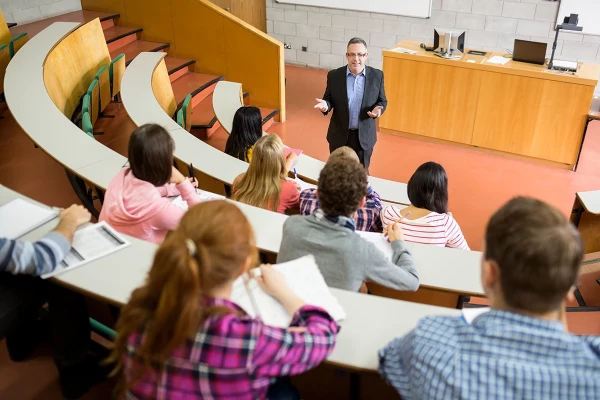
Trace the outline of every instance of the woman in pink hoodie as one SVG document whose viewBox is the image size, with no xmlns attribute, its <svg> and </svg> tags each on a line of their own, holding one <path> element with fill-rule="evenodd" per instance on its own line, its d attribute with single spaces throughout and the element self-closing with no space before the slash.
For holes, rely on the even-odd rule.
<svg viewBox="0 0 600 400">
<path fill-rule="evenodd" d="M 174 196 L 181 195 L 189 207 L 201 201 L 196 192 L 197 180 L 193 182 L 183 176 L 173 165 L 174 143 L 168 132 L 157 124 L 147 124 L 137 128 L 130 137 L 128 148 L 129 167 L 122 170 L 114 177 L 106 191 L 103 206 L 98 221 L 105 221 L 121 233 L 159 244 L 163 241 L 168 231 L 176 229 L 185 211 L 173 204 L 166 196 Z"/>
</svg>

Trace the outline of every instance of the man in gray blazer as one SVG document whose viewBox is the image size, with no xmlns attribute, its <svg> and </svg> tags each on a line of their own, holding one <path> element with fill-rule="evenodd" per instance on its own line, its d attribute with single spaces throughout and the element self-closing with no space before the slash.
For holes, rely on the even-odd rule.
<svg viewBox="0 0 600 400">
<path fill-rule="evenodd" d="M 381 116 L 387 105 L 384 87 L 383 71 L 365 65 L 368 58 L 367 43 L 361 38 L 353 38 L 348 42 L 346 57 L 349 65 L 328 72 L 326 92 L 322 99 L 316 99 L 317 103 L 314 107 L 326 115 L 333 109 L 327 136 L 330 152 L 342 146 L 348 146 L 355 150 L 362 164 L 368 169 L 374 146 L 377 140 L 375 120 Z"/>
</svg>

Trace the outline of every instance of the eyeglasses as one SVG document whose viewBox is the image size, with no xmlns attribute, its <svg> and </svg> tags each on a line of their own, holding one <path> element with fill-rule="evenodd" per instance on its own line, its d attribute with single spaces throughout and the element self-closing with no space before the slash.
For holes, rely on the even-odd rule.
<svg viewBox="0 0 600 400">
<path fill-rule="evenodd" d="M 363 58 L 367 56 L 369 54 L 367 53 L 346 53 L 349 58 L 355 58 L 353 57 Z"/>
</svg>

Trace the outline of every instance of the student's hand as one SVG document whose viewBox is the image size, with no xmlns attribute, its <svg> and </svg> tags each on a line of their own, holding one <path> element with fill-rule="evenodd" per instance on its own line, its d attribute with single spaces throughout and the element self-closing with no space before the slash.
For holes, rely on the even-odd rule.
<svg viewBox="0 0 600 400">
<path fill-rule="evenodd" d="M 60 221 L 58 225 L 55 229 L 55 232 L 62 234 L 71 244 L 75 232 L 78 227 L 90 221 L 91 215 L 89 211 L 80 205 L 73 205 L 68 208 L 60 212 Z"/>
<path fill-rule="evenodd" d="M 198 188 L 198 180 L 195 178 L 190 178 L 192 177 L 188 178 L 192 184 L 195 188 Z"/>
<path fill-rule="evenodd" d="M 322 112 L 327 112 L 328 108 L 327 102 L 325 100 L 319 99 L 318 98 L 316 99 L 317 103 L 314 107 L 316 109 L 317 109 Z"/>
<path fill-rule="evenodd" d="M 296 187 L 297 191 L 300 193 L 302 190 L 302 188 L 298 181 L 294 180 Z"/>
<path fill-rule="evenodd" d="M 378 118 L 381 116 L 383 109 L 383 107 L 381 106 L 377 106 L 371 111 L 367 112 L 368 116 L 374 119 Z"/>
<path fill-rule="evenodd" d="M 170 178 L 169 183 L 179 184 L 183 182 L 184 182 L 185 178 L 181 172 L 173 166 L 172 169 L 171 177 Z"/>
<path fill-rule="evenodd" d="M 284 275 L 279 271 L 275 269 L 269 264 L 264 264 L 259 267 L 261 271 L 261 276 L 256 278 L 263 290 L 273 297 L 279 300 L 282 295 L 289 291 L 288 285 Z"/>
<path fill-rule="evenodd" d="M 402 229 L 400 225 L 396 223 L 392 223 L 394 224 L 390 224 L 385 228 L 384 233 L 386 237 L 387 235 L 389 243 L 399 240 L 404 240 L 404 234 Z"/>
<path fill-rule="evenodd" d="M 293 163 L 298 157 L 298 155 L 294 152 L 293 151 L 289 153 L 286 159 L 289 162 Z"/>
</svg>

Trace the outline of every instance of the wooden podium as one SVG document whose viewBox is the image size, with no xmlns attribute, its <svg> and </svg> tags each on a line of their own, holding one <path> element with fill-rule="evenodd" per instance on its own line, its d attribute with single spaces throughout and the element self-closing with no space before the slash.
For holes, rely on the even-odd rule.
<svg viewBox="0 0 600 400">
<path fill-rule="evenodd" d="M 487 63 L 492 56 L 505 54 L 489 52 L 484 56 L 464 55 L 460 60 L 444 59 L 420 48 L 419 42 L 403 41 L 396 46 L 416 51 L 416 55 L 387 50 L 383 51 L 383 66 L 388 107 L 380 122 L 381 131 L 402 136 L 437 142 L 445 142 L 538 161 L 572 170 L 577 163 L 583 139 L 586 120 L 600 72 L 600 65 L 581 63 L 577 74 L 549 71 L 546 66 L 510 61 L 503 65 Z"/>
</svg>

